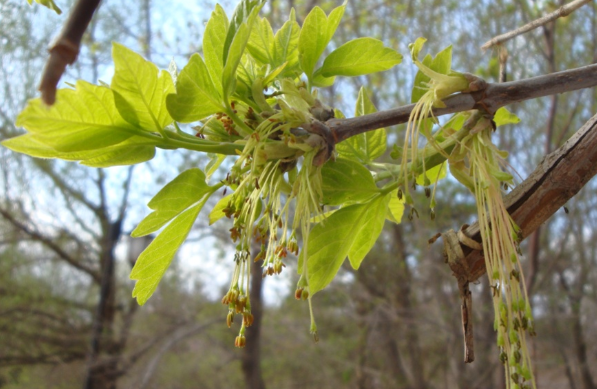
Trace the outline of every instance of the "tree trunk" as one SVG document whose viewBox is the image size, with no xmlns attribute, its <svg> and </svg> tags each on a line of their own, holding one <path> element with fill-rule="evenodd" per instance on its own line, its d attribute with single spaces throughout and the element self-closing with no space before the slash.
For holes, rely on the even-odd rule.
<svg viewBox="0 0 597 389">
<path fill-rule="evenodd" d="M 265 389 L 265 384 L 263 380 L 261 369 L 261 327 L 263 311 L 262 292 L 263 279 L 262 276 L 262 269 L 260 263 L 252 261 L 251 266 L 251 281 L 250 292 L 251 312 L 254 317 L 253 323 L 246 331 L 246 345 L 243 350 L 242 359 L 242 369 L 247 387 L 247 389 Z"/>
</svg>

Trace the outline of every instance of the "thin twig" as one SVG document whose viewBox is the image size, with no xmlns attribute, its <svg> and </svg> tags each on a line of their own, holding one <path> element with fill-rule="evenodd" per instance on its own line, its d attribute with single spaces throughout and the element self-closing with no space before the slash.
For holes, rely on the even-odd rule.
<svg viewBox="0 0 597 389">
<path fill-rule="evenodd" d="M 61 33 L 49 50 L 50 55 L 46 63 L 39 88 L 44 104 L 51 105 L 55 102 L 56 88 L 67 66 L 75 62 L 79 53 L 81 40 L 91 19 L 101 0 L 78 0 L 68 18 Z"/>
<path fill-rule="evenodd" d="M 523 26 L 511 31 L 493 38 L 481 46 L 481 49 L 485 50 L 493 46 L 501 44 L 515 37 L 535 29 L 559 18 L 567 16 L 574 11 L 584 5 L 590 2 L 592 0 L 575 0 L 561 7 L 557 10 L 551 13 L 533 21 Z"/>
</svg>

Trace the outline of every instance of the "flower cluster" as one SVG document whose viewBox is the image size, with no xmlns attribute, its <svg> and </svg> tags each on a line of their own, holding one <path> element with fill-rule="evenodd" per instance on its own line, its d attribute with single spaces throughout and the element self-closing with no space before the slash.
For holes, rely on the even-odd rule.
<svg viewBox="0 0 597 389">
<path fill-rule="evenodd" d="M 296 85 L 290 80 L 283 80 L 280 84 L 282 93 L 276 95 L 276 103 L 280 108 L 257 113 L 251 108 L 244 108 L 238 103 L 234 110 L 246 119 L 242 122 L 253 131 L 245 140 L 245 147 L 231 169 L 224 182 L 233 191 L 222 211 L 228 217 L 234 219 L 229 238 L 236 244 L 235 268 L 229 289 L 221 302 L 229 306 L 227 325 L 231 326 L 235 314 L 243 315 L 243 323 L 234 345 L 244 347 L 244 331 L 253 321 L 248 292 L 250 274 L 251 252 L 255 246 L 261 249 L 252 261 L 263 261 L 263 276 L 280 274 L 285 266 L 283 261 L 289 253 L 298 255 L 299 247 L 296 237 L 296 230 L 300 228 L 304 242 L 308 237 L 311 217 L 320 213 L 321 193 L 321 168 L 315 161 L 325 144 L 319 135 L 311 133 L 307 130 L 313 120 L 311 109 L 320 107 L 317 99 L 309 94 L 303 85 Z M 216 119 L 223 124 L 228 134 L 235 133 L 236 122 L 231 123 L 226 116 L 220 115 Z M 294 204 L 294 215 L 291 220 L 291 204 Z M 304 291 L 305 300 L 309 294 Z M 308 289 L 306 276 L 304 281 Z"/>
<path fill-rule="evenodd" d="M 473 128 L 451 155 L 451 172 L 475 194 L 486 267 L 492 291 L 495 321 L 494 328 L 497 332 L 497 344 L 500 350 L 500 360 L 504 364 L 509 388 L 522 388 L 535 387 L 531 366 L 531 361 L 527 346 L 526 336 L 535 334 L 533 317 L 526 290 L 525 281 L 520 264 L 521 252 L 519 246 L 521 231 L 511 218 L 502 200 L 502 187 L 513 186 L 513 177 L 504 171 L 506 153 L 497 149 L 491 141 L 492 125 L 489 119 L 481 117 Z"/>
</svg>

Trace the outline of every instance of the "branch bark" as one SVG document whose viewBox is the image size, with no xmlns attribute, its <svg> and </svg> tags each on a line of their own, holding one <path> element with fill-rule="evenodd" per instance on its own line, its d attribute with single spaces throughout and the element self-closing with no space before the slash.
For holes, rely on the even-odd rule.
<svg viewBox="0 0 597 389">
<path fill-rule="evenodd" d="M 477 92 L 456 94 L 443 100 L 447 107 L 434 109 L 433 113 L 436 117 L 474 109 L 482 110 L 492 114 L 500 108 L 507 105 L 531 99 L 597 86 L 597 64 L 594 64 L 578 68 L 522 80 L 495 84 L 490 82 L 485 89 Z M 338 143 L 353 136 L 377 129 L 407 122 L 415 104 L 405 106 L 348 119 L 331 119 L 325 123 L 329 129 L 334 142 Z"/>
<path fill-rule="evenodd" d="M 43 101 L 48 105 L 52 105 L 55 101 L 56 90 L 58 83 L 63 75 L 67 65 L 74 63 L 79 53 L 81 40 L 90 21 L 95 11 L 99 5 L 100 0 L 78 0 L 68 18 L 61 33 L 49 50 L 50 55 L 46 63 L 39 88 L 41 92 Z"/>
<path fill-rule="evenodd" d="M 504 198 L 505 204 L 513 219 L 522 230 L 522 239 L 526 238 L 583 188 L 591 178 L 597 174 L 597 114 L 586 123 L 567 142 L 554 152 L 546 156 L 533 173 Z M 468 269 L 467 282 L 474 282 L 486 272 L 484 257 L 481 250 L 473 250 L 466 246 L 462 246 L 465 264 Z M 466 235 L 481 243 L 478 221 L 464 231 Z"/>
</svg>

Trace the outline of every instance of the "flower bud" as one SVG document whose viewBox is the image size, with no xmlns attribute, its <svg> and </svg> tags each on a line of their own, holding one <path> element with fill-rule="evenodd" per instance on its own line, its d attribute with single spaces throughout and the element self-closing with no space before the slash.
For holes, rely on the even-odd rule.
<svg viewBox="0 0 597 389">
<path fill-rule="evenodd" d="M 244 335 L 240 335 L 235 338 L 235 347 L 240 348 L 241 348 L 245 347 L 246 343 L 246 339 Z"/>
<path fill-rule="evenodd" d="M 233 312 L 229 312 L 226 320 L 228 328 L 230 328 L 233 321 L 234 316 Z"/>
<path fill-rule="evenodd" d="M 295 299 L 297 300 L 301 300 L 303 289 L 304 288 L 297 288 L 295 292 Z"/>
<path fill-rule="evenodd" d="M 307 300 L 309 297 L 309 292 L 307 290 L 303 290 L 301 294 L 301 299 L 303 300 Z"/>
<path fill-rule="evenodd" d="M 254 318 L 254 317 L 251 313 L 247 312 L 243 313 L 243 326 L 248 327 L 249 327 L 253 324 Z"/>
</svg>

